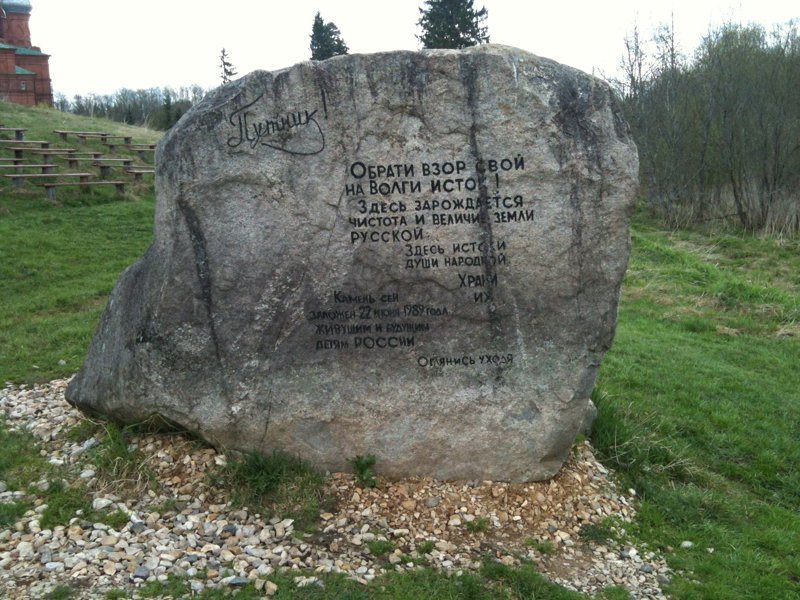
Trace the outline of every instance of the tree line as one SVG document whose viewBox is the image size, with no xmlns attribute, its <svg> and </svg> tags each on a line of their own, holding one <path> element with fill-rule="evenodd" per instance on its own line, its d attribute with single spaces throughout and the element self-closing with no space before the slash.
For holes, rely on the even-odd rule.
<svg viewBox="0 0 800 600">
<path fill-rule="evenodd" d="M 639 150 L 641 194 L 644 204 L 671 226 L 732 220 L 745 230 L 781 234 L 800 233 L 800 102 L 796 99 L 800 83 L 800 36 L 792 22 L 769 33 L 758 25 L 727 24 L 707 34 L 690 57 L 680 52 L 673 24 L 659 26 L 647 40 L 636 27 L 625 39 L 620 78 L 611 82 L 618 94 Z M 112 96 L 76 96 L 69 102 L 63 96 L 56 99 L 57 108 L 89 116 L 97 116 L 166 130 L 206 92 L 197 86 L 178 89 L 121 90 Z M 420 9 L 418 38 L 423 48 L 462 48 L 488 42 L 487 9 L 475 9 L 472 0 L 427 0 Z M 339 29 L 317 13 L 312 24 L 309 47 L 311 60 L 323 60 L 350 52 Z M 225 48 L 220 55 L 220 77 L 225 84 L 238 74 Z"/>
<path fill-rule="evenodd" d="M 726 24 L 706 35 L 690 59 L 682 54 L 676 43 L 673 25 L 660 26 L 648 41 L 635 29 L 625 40 L 623 79 L 616 83 L 639 150 L 641 191 L 645 204 L 672 226 L 731 219 L 745 230 L 776 234 L 798 234 L 800 228 L 800 39 L 796 27 L 791 23 L 767 32 L 762 26 Z"/>
<path fill-rule="evenodd" d="M 200 85 L 175 89 L 166 87 L 133 90 L 124 88 L 112 94 L 98 95 L 100 94 L 76 95 L 71 99 L 62 94 L 57 94 L 54 100 L 54 106 L 59 110 L 89 117 L 104 118 L 133 125 L 143 126 L 158 130 L 168 130 L 190 107 L 204 96 L 206 92 Z"/>
</svg>

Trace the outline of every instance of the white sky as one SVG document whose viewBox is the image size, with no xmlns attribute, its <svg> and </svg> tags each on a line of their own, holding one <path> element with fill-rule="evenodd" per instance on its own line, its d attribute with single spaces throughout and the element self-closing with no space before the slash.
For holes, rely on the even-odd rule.
<svg viewBox="0 0 800 600">
<path fill-rule="evenodd" d="M 208 89 L 219 84 L 219 55 L 224 46 L 240 76 L 257 69 L 275 70 L 310 58 L 309 37 L 315 12 L 320 11 L 324 20 L 336 23 L 351 53 L 419 49 L 417 21 L 422 0 L 295 0 L 277 2 L 270 0 L 227 0 L 208 2 L 184 0 L 32 0 L 31 30 L 33 43 L 49 54 L 54 91 L 66 94 L 111 93 L 122 88 L 180 87 L 196 84 Z M 487 7 L 490 41 L 514 46 L 599 75 L 615 76 L 623 49 L 623 40 L 637 22 L 641 33 L 649 37 L 657 24 L 669 22 L 672 13 L 682 51 L 692 52 L 709 28 L 730 21 L 745 24 L 757 21 L 768 28 L 800 16 L 795 3 L 787 0 L 664 0 L 653 4 L 641 0 L 581 1 L 475 0 L 475 7 Z"/>
</svg>

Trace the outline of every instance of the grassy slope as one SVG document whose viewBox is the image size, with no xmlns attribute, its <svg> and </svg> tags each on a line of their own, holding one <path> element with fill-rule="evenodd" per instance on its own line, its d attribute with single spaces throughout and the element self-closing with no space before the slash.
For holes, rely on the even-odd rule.
<svg viewBox="0 0 800 600">
<path fill-rule="evenodd" d="M 65 188 L 58 191 L 58 206 L 46 200 L 42 190 L 30 185 L 17 190 L 0 176 L 0 381 L 29 382 L 68 376 L 76 371 L 83 361 L 92 332 L 119 273 L 143 253 L 151 239 L 154 202 L 151 181 L 136 186 L 130 185 L 122 203 L 112 190 L 93 188 L 89 194 Z M 103 120 L 88 119 L 50 109 L 31 109 L 0 101 L 0 121 L 8 126 L 27 127 L 26 140 L 52 140 L 54 146 L 106 151 L 99 141 L 89 142 L 85 147 L 72 137 L 66 142 L 53 133 L 54 129 L 77 131 L 102 131 L 133 136 L 135 142 L 153 143 L 160 137 L 160 133 Z M 0 155 L 12 156 L 8 150 L 2 149 Z"/>
<path fill-rule="evenodd" d="M 675 548 L 670 564 L 693 573 L 676 581 L 670 590 L 679 598 L 800 598 L 800 456 L 800 392 L 797 385 L 800 362 L 800 240 L 762 239 L 721 234 L 667 233 L 641 223 L 634 228 L 634 252 L 624 288 L 622 310 L 614 348 L 607 354 L 595 394 L 601 414 L 594 438 L 607 459 L 645 497 L 637 534 L 655 546 Z M 680 549 L 683 540 L 694 542 L 693 548 Z"/>
<path fill-rule="evenodd" d="M 687 571 L 669 589 L 678 598 L 795 598 L 800 596 L 800 441 L 800 398 L 797 383 L 800 348 L 800 242 L 721 234 L 669 233 L 641 221 L 634 226 L 634 252 L 625 285 L 616 342 L 604 363 L 595 396 L 602 412 L 593 439 L 609 463 L 638 490 L 644 501 L 636 535 L 652 547 L 675 549 L 668 555 L 673 566 Z M 122 202 L 102 195 L 68 198 L 58 208 L 37 195 L 13 193 L 7 186 L 0 188 L 0 379 L 31 382 L 69 375 L 80 365 L 101 309 L 120 271 L 142 255 L 151 238 L 153 199 L 146 192 Z M 84 120 L 54 112 L 38 113 L 0 103 L 0 122 L 33 127 L 37 119 L 46 124 L 40 135 L 57 128 L 118 130 L 118 124 Z M 436 597 L 464 597 L 453 587 L 436 580 Z M 486 574 L 477 586 L 494 585 Z M 693 541 L 693 548 L 680 549 L 683 540 Z M 142 140 L 146 132 L 136 129 L 133 136 Z"/>
</svg>

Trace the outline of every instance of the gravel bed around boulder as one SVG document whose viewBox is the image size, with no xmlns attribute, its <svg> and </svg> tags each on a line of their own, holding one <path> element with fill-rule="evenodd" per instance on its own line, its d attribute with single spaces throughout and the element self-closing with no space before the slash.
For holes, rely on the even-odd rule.
<svg viewBox="0 0 800 600">
<path fill-rule="evenodd" d="M 66 523 L 46 530 L 39 523 L 46 506 L 41 496 L 0 483 L 0 504 L 25 499 L 33 508 L 0 533 L 0 596 L 10 598 L 42 597 L 58 585 L 71 586 L 79 598 L 102 598 L 110 588 L 133 590 L 147 581 L 164 581 L 171 575 L 188 578 L 193 590 L 253 583 L 268 596 L 278 591 L 273 578 L 277 572 L 295 573 L 296 586 L 316 584 L 327 573 L 342 573 L 366 585 L 382 573 L 431 567 L 458 574 L 478 568 L 483 560 L 496 560 L 511 566 L 530 560 L 539 572 L 565 587 L 592 594 L 609 585 L 624 586 L 634 598 L 665 598 L 660 586 L 672 577 L 663 557 L 649 549 L 628 544 L 624 527 L 635 517 L 635 492 L 618 490 L 605 468 L 596 460 L 588 443 L 579 443 L 558 476 L 547 482 L 512 484 L 488 481 L 442 481 L 420 478 L 378 482 L 377 488 L 363 488 L 350 473 L 330 473 L 325 484 L 328 499 L 313 533 L 300 533 L 287 515 L 258 514 L 232 504 L 227 491 L 210 485 L 209 475 L 226 463 L 224 455 L 177 434 L 140 434 L 131 438 L 154 477 L 148 486 L 127 486 L 144 491 L 133 493 L 120 486 L 109 487 L 97 473 L 87 451 L 100 442 L 95 438 L 76 440 L 66 434 L 86 418 L 63 400 L 67 379 L 36 386 L 7 386 L 0 391 L 0 412 L 10 430 L 25 430 L 36 436 L 46 460 L 58 468 L 65 482 L 81 482 L 90 492 L 92 509 L 122 513 L 128 518 L 117 528 L 75 515 Z M 593 541 L 587 532 L 613 530 L 615 540 Z"/>
</svg>

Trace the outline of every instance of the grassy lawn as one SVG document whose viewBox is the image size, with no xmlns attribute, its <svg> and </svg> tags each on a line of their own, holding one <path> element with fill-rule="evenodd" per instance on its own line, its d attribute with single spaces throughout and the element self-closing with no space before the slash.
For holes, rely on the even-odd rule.
<svg viewBox="0 0 800 600">
<path fill-rule="evenodd" d="M 151 239 L 154 207 L 152 177 L 139 184 L 126 186 L 126 194 L 121 198 L 104 185 L 85 192 L 70 188 L 59 189 L 57 204 L 47 200 L 43 189 L 27 183 L 20 188 L 14 188 L 8 178 L 0 176 L 0 381 L 29 382 L 40 381 L 71 375 L 82 364 L 93 330 L 119 273 L 143 254 Z M 84 146 L 73 137 L 64 142 L 52 130 L 99 131 L 132 136 L 136 142 L 153 143 L 160 137 L 158 133 L 105 120 L 92 120 L 48 109 L 31 109 L 0 101 L 0 122 L 10 126 L 27 128 L 26 140 L 51 140 L 53 147 L 70 147 L 80 150 L 108 151 L 99 140 L 90 141 Z M 57 157 L 55 161 L 60 173 L 71 170 Z M 81 171 L 94 172 L 94 168 L 82 163 Z M 13 156 L 9 150 L 1 149 L 0 156 Z"/>
<path fill-rule="evenodd" d="M 677 598 L 799 598 L 800 592 L 800 393 L 797 386 L 800 363 L 800 240 L 783 240 L 728 234 L 705 235 L 687 232 L 663 232 L 645 222 L 633 227 L 634 252 L 625 283 L 619 325 L 613 349 L 607 354 L 594 396 L 601 410 L 593 440 L 607 461 L 644 499 L 635 534 L 657 548 L 668 549 L 670 565 L 685 572 L 668 590 Z M 693 542 L 691 548 L 680 548 L 683 541 Z"/>
<path fill-rule="evenodd" d="M 604 460 L 643 500 L 632 535 L 652 548 L 660 548 L 679 574 L 666 590 L 676 598 L 752 598 L 787 599 L 800 597 L 800 318 L 800 240 L 761 238 L 733 233 L 667 232 L 640 217 L 633 226 L 633 255 L 625 282 L 616 343 L 606 357 L 594 396 L 601 411 L 592 440 Z M 153 193 L 142 189 L 121 199 L 100 193 L 64 195 L 57 206 L 47 201 L 39 191 L 17 190 L 0 181 L 0 382 L 28 383 L 69 376 L 81 365 L 99 315 L 120 272 L 142 255 L 152 238 Z M 583 598 L 545 582 L 528 566 L 516 569 L 495 565 L 457 580 L 430 572 L 385 578 L 367 589 L 338 578 L 330 578 L 325 589 L 293 591 L 290 583 L 281 586 L 280 597 L 361 598 Z M 38 135 L 57 129 L 113 129 L 121 127 L 47 111 L 52 118 Z M 30 111 L 0 103 L 0 122 L 35 128 Z M 180 596 L 185 582 L 176 580 L 152 592 Z M 25 444 L 10 436 L 0 422 L 0 440 L 10 448 Z M 11 520 L 23 506 L 8 506 L 0 517 Z M 17 476 L 34 467 L 27 463 L 13 466 Z M 143 141 L 143 129 L 132 134 Z"/>
<path fill-rule="evenodd" d="M 32 199 L 22 208 L 17 208 L 10 214 L 0 214 L 0 280 L 3 292 L 0 296 L 0 381 L 33 382 L 68 376 L 76 371 L 83 362 L 96 323 L 120 272 L 145 252 L 152 234 L 153 202 L 151 198 L 75 207 L 51 207 L 44 198 Z"/>
</svg>

